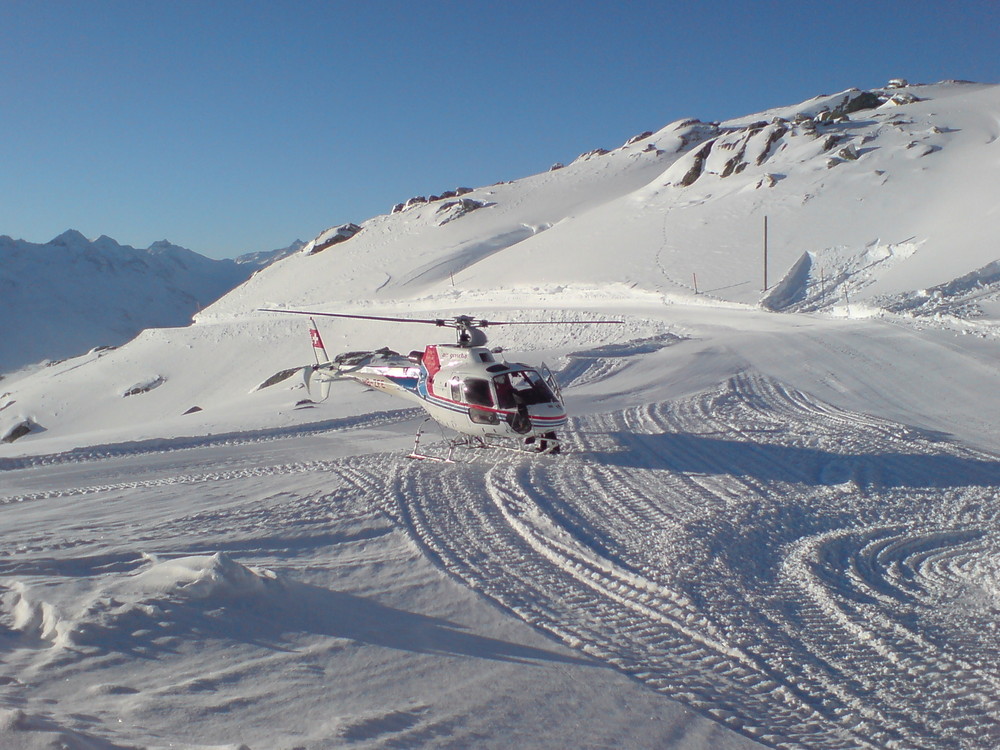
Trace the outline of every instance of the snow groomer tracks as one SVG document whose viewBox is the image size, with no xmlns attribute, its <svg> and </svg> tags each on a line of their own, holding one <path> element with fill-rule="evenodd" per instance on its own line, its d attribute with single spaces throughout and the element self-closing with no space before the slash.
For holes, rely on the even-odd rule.
<svg viewBox="0 0 1000 750">
<path fill-rule="evenodd" d="M 385 506 L 443 569 L 538 628 L 765 745 L 784 748 L 992 748 L 1000 743 L 1000 672 L 993 657 L 1000 646 L 1000 538 L 995 499 L 1000 489 L 998 459 L 904 426 L 835 408 L 757 374 L 744 373 L 715 390 L 679 402 L 650 405 L 579 421 L 567 455 L 539 458 L 504 457 L 451 466 L 399 462 Z"/>
</svg>

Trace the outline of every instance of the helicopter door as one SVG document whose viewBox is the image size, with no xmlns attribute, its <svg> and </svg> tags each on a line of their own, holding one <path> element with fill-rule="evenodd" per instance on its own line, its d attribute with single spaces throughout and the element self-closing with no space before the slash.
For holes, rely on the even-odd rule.
<svg viewBox="0 0 1000 750">
<path fill-rule="evenodd" d="M 470 405 L 469 416 L 471 421 L 476 424 L 485 424 L 494 425 L 499 424 L 499 415 L 493 410 L 495 406 L 489 380 L 480 378 L 467 378 L 463 380 L 464 402 Z"/>
<path fill-rule="evenodd" d="M 537 368 L 559 403 L 563 403 L 561 389 L 554 375 L 544 362 Z"/>
</svg>

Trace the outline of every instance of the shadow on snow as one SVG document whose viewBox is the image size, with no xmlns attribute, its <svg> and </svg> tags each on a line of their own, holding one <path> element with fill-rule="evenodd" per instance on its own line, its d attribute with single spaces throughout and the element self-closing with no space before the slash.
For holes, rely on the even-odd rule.
<svg viewBox="0 0 1000 750">
<path fill-rule="evenodd" d="M 612 435 L 624 449 L 620 451 L 588 454 L 591 460 L 610 466 L 666 470 L 693 474 L 728 475 L 765 481 L 827 486 L 852 482 L 864 487 L 937 488 L 1000 486 L 1000 461 L 981 455 L 962 456 L 943 453 L 927 454 L 890 452 L 882 453 L 864 453 L 838 452 L 806 447 L 732 440 L 687 433 L 671 433 L 651 435 L 616 433 Z"/>
</svg>

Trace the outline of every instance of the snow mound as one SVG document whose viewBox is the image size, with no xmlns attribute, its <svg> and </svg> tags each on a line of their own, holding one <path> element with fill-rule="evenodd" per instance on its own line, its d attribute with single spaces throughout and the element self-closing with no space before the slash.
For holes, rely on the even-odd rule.
<svg viewBox="0 0 1000 750">
<path fill-rule="evenodd" d="M 12 592 L 9 598 L 9 606 L 12 622 L 12 629 L 43 640 L 52 641 L 58 637 L 61 623 L 58 613 L 52 605 L 44 601 L 37 601 L 28 596 L 26 588 L 21 582 L 15 581 L 12 587 Z"/>
<path fill-rule="evenodd" d="M 283 586 L 276 574 L 269 570 L 244 566 L 222 552 L 209 556 L 189 556 L 157 563 L 134 578 L 135 586 L 145 593 L 183 599 L 202 600 L 229 600 L 247 598 L 264 595 Z"/>
<path fill-rule="evenodd" d="M 25 644 L 67 650 L 78 656 L 109 652 L 136 654 L 154 653 L 163 643 L 163 639 L 182 638 L 192 633 L 218 636 L 253 630 L 262 612 L 269 610 L 286 590 L 285 585 L 273 571 L 242 565 L 223 553 L 157 561 L 143 571 L 115 579 L 90 579 L 88 591 L 77 602 L 49 601 L 42 589 L 31 589 L 20 580 L 13 581 L 3 609 L 4 618 L 13 632 L 20 633 Z"/>
<path fill-rule="evenodd" d="M 54 748 L 61 750 L 126 750 L 127 746 L 111 743 L 59 725 L 45 718 L 27 714 L 23 710 L 14 708 L 0 708 L 0 745 L 6 750 L 50 750 Z"/>
</svg>

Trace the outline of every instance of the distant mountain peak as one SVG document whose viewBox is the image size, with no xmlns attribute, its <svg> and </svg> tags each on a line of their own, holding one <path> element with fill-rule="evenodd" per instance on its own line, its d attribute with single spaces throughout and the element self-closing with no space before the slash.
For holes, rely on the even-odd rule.
<svg viewBox="0 0 1000 750">
<path fill-rule="evenodd" d="M 51 240 L 48 245 L 68 247 L 77 247 L 83 245 L 89 244 L 89 240 L 80 231 L 73 229 L 69 229 Z"/>
</svg>

